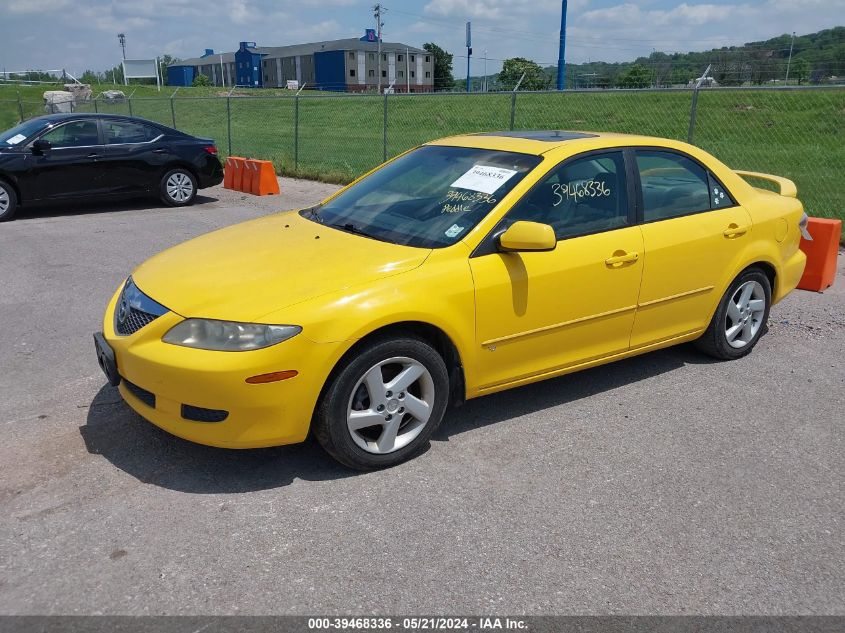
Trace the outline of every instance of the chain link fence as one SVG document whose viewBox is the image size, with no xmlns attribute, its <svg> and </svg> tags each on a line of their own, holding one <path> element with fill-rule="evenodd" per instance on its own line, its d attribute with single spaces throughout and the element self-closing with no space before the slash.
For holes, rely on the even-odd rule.
<svg viewBox="0 0 845 633">
<path fill-rule="evenodd" d="M 696 98 L 693 89 L 631 90 L 572 90 L 556 92 L 390 94 L 308 94 L 275 97 L 247 96 L 216 97 L 130 98 L 112 103 L 97 99 L 76 109 L 84 111 L 136 115 L 197 135 L 215 139 L 223 155 L 235 155 L 272 160 L 280 173 L 345 183 L 396 154 L 430 140 L 459 133 L 517 129 L 571 129 L 637 133 L 691 141 L 737 169 L 774 173 L 794 180 L 810 215 L 843 218 L 845 199 L 841 182 L 845 167 L 845 87 L 782 88 L 702 88 Z M 0 111 L 14 109 L 16 120 L 44 114 L 43 102 L 0 101 Z"/>
</svg>

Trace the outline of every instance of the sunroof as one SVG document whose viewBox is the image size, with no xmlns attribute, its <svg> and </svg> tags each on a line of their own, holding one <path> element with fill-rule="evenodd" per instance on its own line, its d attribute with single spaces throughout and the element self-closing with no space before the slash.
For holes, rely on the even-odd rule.
<svg viewBox="0 0 845 633">
<path fill-rule="evenodd" d="M 479 133 L 478 136 L 498 136 L 550 142 L 558 142 L 562 141 L 597 137 L 598 135 L 594 134 L 579 132 L 556 130 L 525 130 L 523 131 L 510 131 Z"/>
</svg>

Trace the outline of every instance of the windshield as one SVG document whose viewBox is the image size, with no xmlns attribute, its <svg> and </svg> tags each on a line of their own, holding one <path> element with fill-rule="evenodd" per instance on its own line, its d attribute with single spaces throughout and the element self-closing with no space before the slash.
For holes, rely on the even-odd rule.
<svg viewBox="0 0 845 633">
<path fill-rule="evenodd" d="M 540 162 L 541 157 L 517 153 L 458 147 L 426 146 L 417 149 L 383 167 L 327 203 L 302 212 L 304 217 L 339 229 L 393 243 L 426 248 L 438 248 L 454 244 L 488 214 L 496 204 Z"/>
<path fill-rule="evenodd" d="M 39 131 L 47 125 L 47 122 L 39 119 L 32 119 L 4 132 L 0 133 L 0 146 L 14 146 L 19 144 Z"/>
</svg>

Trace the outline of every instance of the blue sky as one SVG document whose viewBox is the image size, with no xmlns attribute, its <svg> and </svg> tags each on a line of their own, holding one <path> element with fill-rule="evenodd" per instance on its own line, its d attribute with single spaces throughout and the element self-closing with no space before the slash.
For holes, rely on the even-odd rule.
<svg viewBox="0 0 845 633">
<path fill-rule="evenodd" d="M 103 70 L 120 62 L 117 32 L 126 33 L 128 57 L 146 58 L 167 53 L 183 58 L 201 55 L 205 48 L 232 51 L 240 40 L 256 41 L 260 45 L 281 45 L 356 36 L 373 25 L 372 0 L 99 0 L 0 0 L 0 66 L 8 70 L 65 68 L 74 75 L 88 68 Z M 747 0 L 743 2 L 646 0 L 638 3 L 621 0 L 569 0 L 567 61 L 580 62 L 591 60 L 619 61 L 650 53 L 654 49 L 668 51 L 703 50 L 722 45 L 736 45 L 794 31 L 803 34 L 845 23 L 845 0 Z M 386 0 L 384 39 L 418 45 L 432 40 L 455 54 L 455 75 L 465 73 L 464 23 L 473 21 L 473 74 L 483 71 L 483 51 L 487 49 L 489 72 L 497 71 L 503 58 L 522 55 L 545 65 L 556 62 L 560 11 L 560 0 Z"/>
</svg>

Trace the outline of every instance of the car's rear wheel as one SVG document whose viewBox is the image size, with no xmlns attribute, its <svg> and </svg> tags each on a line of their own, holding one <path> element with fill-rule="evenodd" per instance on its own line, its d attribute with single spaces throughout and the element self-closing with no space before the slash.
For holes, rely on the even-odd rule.
<svg viewBox="0 0 845 633">
<path fill-rule="evenodd" d="M 718 359 L 729 360 L 740 358 L 750 353 L 764 332 L 769 313 L 771 301 L 771 284 L 767 275 L 758 268 L 750 268 L 737 277 L 725 293 L 705 333 L 696 342 L 696 348 Z"/>
<path fill-rule="evenodd" d="M 166 172 L 161 181 L 160 190 L 162 201 L 169 206 L 187 206 L 193 202 L 197 192 L 197 181 L 193 174 L 188 170 L 184 168 L 176 168 Z"/>
<path fill-rule="evenodd" d="M 0 221 L 10 220 L 15 214 L 17 207 L 17 197 L 14 189 L 9 184 L 4 181 L 0 180 Z"/>
<path fill-rule="evenodd" d="M 442 420 L 449 398 L 449 381 L 445 363 L 436 350 L 423 340 L 409 337 L 376 339 L 366 348 L 348 360 L 332 378 L 318 406 L 314 421 L 315 436 L 326 451 L 345 466 L 361 470 L 369 470 L 393 466 L 419 453 Z"/>
</svg>

